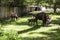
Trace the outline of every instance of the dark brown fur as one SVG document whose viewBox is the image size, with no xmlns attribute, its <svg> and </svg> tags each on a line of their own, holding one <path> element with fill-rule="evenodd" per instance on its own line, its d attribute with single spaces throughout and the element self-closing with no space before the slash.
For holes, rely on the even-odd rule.
<svg viewBox="0 0 60 40">
<path fill-rule="evenodd" d="M 36 19 L 28 19 L 28 23 L 32 23 L 30 24 L 34 23 L 32 24 L 36 23 Z"/>
<path fill-rule="evenodd" d="M 42 12 L 37 14 L 36 13 L 35 19 L 38 20 L 42 20 L 43 22 L 43 26 L 47 24 L 47 22 L 48 24 L 50 19 L 49 15 L 45 14 L 47 13 Z"/>
</svg>

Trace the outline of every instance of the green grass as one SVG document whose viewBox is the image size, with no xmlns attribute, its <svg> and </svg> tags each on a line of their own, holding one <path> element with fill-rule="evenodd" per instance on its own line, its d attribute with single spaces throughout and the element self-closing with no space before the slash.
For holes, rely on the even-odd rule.
<svg viewBox="0 0 60 40">
<path fill-rule="evenodd" d="M 38 23 L 39 25 L 37 26 L 29 24 L 28 23 L 28 19 L 33 17 L 26 17 L 18 18 L 17 21 L 13 21 L 15 22 L 11 21 L 13 22 L 4 21 L 0 24 L 3 24 L 1 26 L 1 30 L 2 28 L 3 32 L 8 32 L 9 30 L 13 30 L 17 32 L 18 34 L 18 36 L 22 37 L 22 40 L 60 40 L 60 31 L 59 33 L 60 29 L 60 15 L 50 15 L 51 17 L 52 22 L 51 23 L 49 26 L 44 26 L 44 27 L 40 25 L 41 24 L 41 21 L 38 20 Z"/>
</svg>

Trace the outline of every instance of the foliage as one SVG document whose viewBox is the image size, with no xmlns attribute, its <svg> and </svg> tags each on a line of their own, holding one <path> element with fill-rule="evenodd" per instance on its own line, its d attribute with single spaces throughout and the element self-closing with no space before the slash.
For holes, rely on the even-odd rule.
<svg viewBox="0 0 60 40">
<path fill-rule="evenodd" d="M 4 31 L 1 31 L 2 34 L 0 34 L 0 40 L 40 40 L 41 39 L 41 40 L 60 40 L 60 25 L 57 24 L 60 24 L 59 20 L 60 21 L 60 14 L 57 15 L 54 15 L 53 13 L 49 13 L 51 15 L 52 23 L 51 23 L 52 25 L 49 26 L 45 26 L 45 27 L 41 26 L 41 21 L 40 20 L 38 20 L 38 26 L 34 26 L 34 25 L 28 25 L 28 23 L 27 23 L 27 19 L 32 18 L 31 16 L 28 17 L 28 16 L 27 17 L 26 16 L 22 18 L 19 18 L 16 22 L 16 23 L 8 24 L 8 25 L 6 25 L 7 23 L 3 20 L 3 22 L 5 22 L 5 25 L 3 24 L 4 25 L 4 28 L 3 28 Z M 16 31 L 18 31 L 19 32 L 19 34 Z M 4 28 L 6 28 L 6 30 Z M 59 30 L 57 28 L 59 28 Z M 56 29 L 56 30 L 53 30 Z M 16 31 L 13 30 L 16 30 Z M 18 35 L 20 35 L 18 36 Z M 18 29 L 18 30 L 17 30 Z M 20 36 L 20 37 L 19 37 Z"/>
<path fill-rule="evenodd" d="M 18 33 L 16 31 L 10 30 L 11 31 L 3 32 L 0 34 L 0 40 L 21 40 L 21 37 L 18 37 Z"/>
</svg>

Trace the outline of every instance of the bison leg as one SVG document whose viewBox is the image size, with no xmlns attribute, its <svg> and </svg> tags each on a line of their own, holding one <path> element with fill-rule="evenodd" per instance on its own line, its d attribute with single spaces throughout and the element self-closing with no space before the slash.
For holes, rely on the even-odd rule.
<svg viewBox="0 0 60 40">
<path fill-rule="evenodd" d="M 35 23 L 37 26 L 38 24 L 37 19 Z"/>
<path fill-rule="evenodd" d="M 44 20 L 42 25 L 45 26 L 46 25 L 46 21 Z"/>
</svg>

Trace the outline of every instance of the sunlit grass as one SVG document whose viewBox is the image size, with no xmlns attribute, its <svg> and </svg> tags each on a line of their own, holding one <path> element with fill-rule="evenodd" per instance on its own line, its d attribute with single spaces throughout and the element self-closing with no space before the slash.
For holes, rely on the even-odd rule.
<svg viewBox="0 0 60 40">
<path fill-rule="evenodd" d="M 30 26 L 26 25 L 22 25 L 18 26 L 14 25 L 9 25 L 5 26 L 4 28 L 1 28 L 5 31 L 10 30 L 20 31 L 25 30 L 30 28 Z"/>
<path fill-rule="evenodd" d="M 4 27 L 2 27 L 2 30 L 6 31 L 10 30 L 14 30 L 18 32 L 18 31 L 22 31 L 23 32 L 18 35 L 24 38 L 25 37 L 33 38 L 42 37 L 48 37 L 48 35 L 43 34 L 40 32 L 45 32 L 49 34 L 52 32 L 53 33 L 58 31 L 53 30 L 55 31 L 51 31 L 51 30 L 60 28 L 60 25 L 51 23 L 51 25 L 49 26 L 44 26 L 46 27 L 40 26 L 35 26 L 34 28 L 34 25 L 28 25 L 28 19 L 33 17 L 24 17 L 22 18 L 18 18 L 18 20 L 13 23 L 14 22 L 10 23 L 12 24 L 4 25 Z M 51 20 L 53 20 L 52 22 L 54 21 L 55 22 L 54 20 L 59 20 L 57 19 L 60 18 L 60 15 L 49 15 L 51 16 Z M 39 21 L 38 19 L 38 24 L 41 24 L 42 21 Z M 38 28 L 37 29 L 37 27 L 38 27 Z"/>
<path fill-rule="evenodd" d="M 31 37 L 29 38 L 33 37 L 31 38 L 43 37 L 47 37 L 47 35 L 40 34 L 36 33 L 38 34 L 21 34 L 18 36 L 25 37 Z"/>
<path fill-rule="evenodd" d="M 42 12 L 40 11 L 32 11 L 34 12 L 29 12 L 35 14 Z"/>
<path fill-rule="evenodd" d="M 60 15 L 51 15 L 51 19 L 53 20 L 57 20 L 57 18 L 60 18 Z"/>
<path fill-rule="evenodd" d="M 44 37 L 42 36 L 46 37 L 48 35 L 39 34 L 42 32 L 48 32 L 48 33 L 52 32 L 56 32 L 57 31 L 52 31 L 50 30 L 60 28 L 60 26 L 56 27 L 58 26 L 55 27 L 55 26 L 51 27 L 42 27 L 36 30 L 31 31 L 21 34 L 19 34 L 23 37 Z"/>
</svg>

